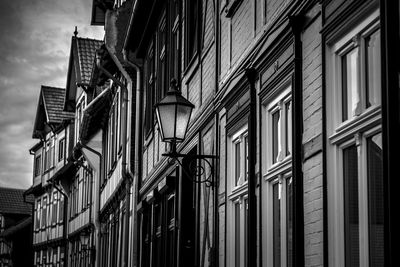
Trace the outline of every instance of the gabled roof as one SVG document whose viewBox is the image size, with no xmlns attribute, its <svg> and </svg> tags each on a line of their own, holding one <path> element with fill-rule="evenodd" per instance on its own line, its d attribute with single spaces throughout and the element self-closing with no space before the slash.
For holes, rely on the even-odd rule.
<svg viewBox="0 0 400 267">
<path fill-rule="evenodd" d="M 93 65 L 95 58 L 97 49 L 103 44 L 103 41 L 92 39 L 73 36 L 71 42 L 71 46 L 69 63 L 67 76 L 66 91 L 66 96 L 64 105 L 64 109 L 68 109 L 68 105 L 67 102 L 71 102 L 72 106 L 74 105 L 76 90 L 76 85 L 88 85 L 90 81 Z"/>
<path fill-rule="evenodd" d="M 0 187 L 0 213 L 9 214 L 23 214 L 30 215 L 32 211 L 32 206 L 29 204 L 24 202 L 24 197 L 23 195 L 25 190 L 21 189 L 8 188 Z M 33 197 L 31 196 L 26 198 L 30 200 L 28 201 L 33 201 Z"/>
<path fill-rule="evenodd" d="M 70 119 L 74 117 L 74 113 L 70 112 L 63 111 L 65 93 L 65 89 L 61 88 L 46 86 L 42 85 L 41 88 L 37 110 L 34 127 L 33 134 L 33 138 L 37 138 L 41 136 L 38 133 L 43 131 L 46 128 L 44 124 L 53 125 L 61 124 L 64 121 Z"/>
<path fill-rule="evenodd" d="M 65 89 L 61 88 L 42 86 L 42 93 L 44 100 L 44 104 L 47 115 L 48 121 L 50 123 L 56 123 L 56 124 L 60 123 L 64 120 L 68 119 L 73 118 L 74 114 L 70 112 L 63 111 L 63 105 L 64 101 Z"/>
<path fill-rule="evenodd" d="M 80 71 L 81 80 L 76 82 L 80 83 L 87 84 L 89 83 L 93 65 L 94 59 L 95 59 L 96 51 L 103 43 L 102 41 L 92 39 L 75 37 L 77 48 L 78 57 L 79 61 Z"/>
</svg>

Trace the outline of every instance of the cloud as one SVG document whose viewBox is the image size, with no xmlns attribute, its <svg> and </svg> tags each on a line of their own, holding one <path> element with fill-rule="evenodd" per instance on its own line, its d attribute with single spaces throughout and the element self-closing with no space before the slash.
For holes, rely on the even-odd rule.
<svg viewBox="0 0 400 267">
<path fill-rule="evenodd" d="M 0 186 L 27 188 L 32 184 L 32 157 L 27 150 L 38 141 L 31 138 L 35 114 L 41 84 L 60 87 L 65 87 L 71 39 L 75 26 L 78 26 L 79 36 L 99 39 L 103 38 L 103 28 L 90 26 L 91 0 L 15 0 L 13 1 L 0 1 L 0 99 L 0 144 L 3 153 L 0 154 Z"/>
</svg>

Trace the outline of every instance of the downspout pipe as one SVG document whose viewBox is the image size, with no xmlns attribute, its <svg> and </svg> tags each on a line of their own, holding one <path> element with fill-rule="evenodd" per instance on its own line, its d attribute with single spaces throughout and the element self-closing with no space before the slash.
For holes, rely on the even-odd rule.
<svg viewBox="0 0 400 267">
<path fill-rule="evenodd" d="M 127 129 L 128 119 L 129 89 L 117 79 L 100 64 L 100 61 L 98 61 L 97 66 L 106 76 L 118 85 L 121 89 L 123 105 L 122 106 L 122 130 L 121 128 L 122 136 L 122 179 L 127 181 L 126 185 L 126 206 L 125 229 L 128 230 L 129 225 L 130 201 L 131 203 L 130 194 L 131 194 L 130 189 L 133 182 L 133 176 L 130 169 L 130 162 L 127 162 L 127 145 L 128 131 Z M 123 266 L 128 266 L 129 256 L 129 251 L 128 247 L 129 241 L 129 235 L 125 233 L 125 241 L 124 262 Z M 119 60 L 113 53 L 109 53 L 112 58 L 114 62 L 118 67 L 121 72 L 123 72 L 123 67 L 119 64 Z M 129 74 L 124 76 L 129 80 Z M 110 50 L 106 44 L 106 48 L 110 51 Z M 132 80 L 128 83 L 132 84 Z"/>
<path fill-rule="evenodd" d="M 399 34 L 400 20 L 399 1 L 380 0 L 381 47 L 382 49 L 381 53 L 382 57 L 381 63 L 382 71 L 381 87 L 382 103 L 381 111 L 382 113 L 383 175 L 384 216 L 384 266 L 399 266 L 400 262 L 396 248 L 398 240 L 396 237 L 399 233 L 399 217 L 396 216 L 398 209 L 397 205 L 398 201 L 398 154 L 400 147 L 400 142 L 399 138 L 400 130 L 400 114 L 399 101 L 400 97 L 399 82 L 399 75 L 400 71 L 399 60 L 400 57 L 398 48 L 400 44 Z"/>
<path fill-rule="evenodd" d="M 257 113 L 256 104 L 257 100 L 256 97 L 257 93 L 256 91 L 255 84 L 257 76 L 257 72 L 254 67 L 250 67 L 245 70 L 245 74 L 247 79 L 249 83 L 250 97 L 250 105 L 249 119 L 248 134 L 249 152 L 248 163 L 249 167 L 248 190 L 248 201 L 249 211 L 248 209 L 249 218 L 248 229 L 246 229 L 248 236 L 248 244 L 247 242 L 248 249 L 247 266 L 257 266 L 257 209 L 256 186 L 256 166 L 257 144 Z"/>
<path fill-rule="evenodd" d="M 303 98 L 302 89 L 302 49 L 301 32 L 303 28 L 304 20 L 304 16 L 300 15 L 288 17 L 294 37 L 294 73 L 292 91 L 293 104 L 292 115 L 293 119 L 292 132 L 293 139 L 292 148 L 292 157 L 293 191 L 293 228 L 293 266 L 304 266 L 304 226 L 303 175 L 302 168 L 303 158 L 302 147 L 303 125 L 303 115 L 302 104 Z"/>
<path fill-rule="evenodd" d="M 134 148 L 135 152 L 134 157 L 134 173 L 133 178 L 135 183 L 134 190 L 136 198 L 133 201 L 133 208 L 134 218 L 132 222 L 133 226 L 132 238 L 133 242 L 137 241 L 136 244 L 132 243 L 133 249 L 132 266 L 137 266 L 138 262 L 138 248 L 139 244 L 138 233 L 138 222 L 136 214 L 137 206 L 137 198 L 139 191 L 139 182 L 141 175 L 141 162 L 140 162 L 142 150 L 141 151 L 142 137 L 142 131 L 139 129 L 142 129 L 142 101 L 143 89 L 141 83 L 141 68 L 137 64 L 132 62 L 128 59 L 126 54 L 126 50 L 123 50 L 124 62 L 129 66 L 136 70 L 136 94 L 135 98 L 136 102 L 135 121 L 135 138 L 134 142 L 135 146 Z M 128 257 L 128 247 L 125 256 Z M 126 235 L 127 241 L 129 241 L 129 237 L 130 236 Z"/>
</svg>

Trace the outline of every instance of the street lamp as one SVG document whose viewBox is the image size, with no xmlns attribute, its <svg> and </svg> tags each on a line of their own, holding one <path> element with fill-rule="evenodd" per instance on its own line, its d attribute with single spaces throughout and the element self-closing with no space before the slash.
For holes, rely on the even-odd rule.
<svg viewBox="0 0 400 267">
<path fill-rule="evenodd" d="M 170 152 L 162 155 L 177 160 L 188 177 L 196 176 L 192 181 L 196 183 L 204 183 L 208 186 L 214 186 L 213 175 L 214 177 L 213 168 L 214 164 L 210 160 L 216 159 L 219 157 L 212 155 L 190 155 L 177 153 L 176 149 L 176 145 L 184 141 L 188 128 L 192 111 L 195 107 L 192 103 L 182 96 L 176 80 L 172 79 L 169 90 L 165 98 L 155 105 L 157 121 L 158 121 L 159 129 L 162 141 L 165 142 L 170 143 Z M 200 161 L 202 161 L 210 167 L 211 171 L 211 176 L 201 181 L 201 177 L 205 172 L 203 165 Z M 190 169 L 189 170 L 184 167 L 179 159 L 181 157 L 185 157 L 189 162 Z"/>
<path fill-rule="evenodd" d="M 88 232 L 84 231 L 80 234 L 79 238 L 80 236 L 80 242 L 83 250 L 87 250 L 89 242 L 90 237 Z"/>
<path fill-rule="evenodd" d="M 160 132 L 161 136 L 163 142 L 170 142 L 174 153 L 175 145 L 181 142 L 185 139 L 188 126 L 193 108 L 195 107 L 192 103 L 182 96 L 180 91 L 177 86 L 177 82 L 174 78 L 171 82 L 169 90 L 166 97 L 156 104 L 156 114 L 159 125 Z"/>
</svg>

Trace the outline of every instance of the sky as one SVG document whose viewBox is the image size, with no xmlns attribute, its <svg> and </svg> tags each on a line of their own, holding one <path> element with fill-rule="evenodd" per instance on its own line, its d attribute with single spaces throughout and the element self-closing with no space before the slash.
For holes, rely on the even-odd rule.
<svg viewBox="0 0 400 267">
<path fill-rule="evenodd" d="M 0 153 L 0 187 L 9 187 L 26 189 L 32 185 L 33 156 L 29 155 L 29 149 L 40 140 L 32 139 L 33 126 L 41 85 L 45 85 L 65 88 L 71 41 L 75 27 L 78 26 L 78 36 L 98 39 L 102 40 L 104 35 L 103 26 L 90 26 L 90 21 L 92 0 L 0 0 Z"/>
</svg>

